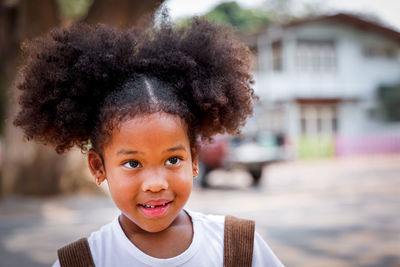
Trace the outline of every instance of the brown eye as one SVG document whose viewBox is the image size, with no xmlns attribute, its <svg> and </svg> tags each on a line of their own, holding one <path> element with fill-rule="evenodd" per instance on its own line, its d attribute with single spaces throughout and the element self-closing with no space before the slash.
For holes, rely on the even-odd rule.
<svg viewBox="0 0 400 267">
<path fill-rule="evenodd" d="M 166 162 L 166 165 L 178 165 L 180 163 L 180 159 L 177 157 L 173 157 L 169 158 Z"/>
<path fill-rule="evenodd" d="M 128 168 L 133 169 L 141 167 L 141 165 L 138 161 L 132 160 L 130 160 L 123 165 L 124 166 Z"/>
</svg>

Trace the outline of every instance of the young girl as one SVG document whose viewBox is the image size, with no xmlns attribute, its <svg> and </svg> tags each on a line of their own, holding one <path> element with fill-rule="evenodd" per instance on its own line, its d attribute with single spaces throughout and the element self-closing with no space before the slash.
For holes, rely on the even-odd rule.
<svg viewBox="0 0 400 267">
<path fill-rule="evenodd" d="M 26 137 L 54 146 L 59 154 L 76 145 L 87 153 L 88 163 L 91 173 L 98 184 L 107 181 L 112 199 L 121 211 L 119 216 L 86 239 L 62 249 L 54 266 L 86 266 L 152 266 L 282 266 L 279 261 L 267 245 L 256 232 L 242 234 L 247 224 L 239 223 L 242 228 L 232 228 L 230 223 L 236 219 L 229 217 L 206 215 L 183 208 L 191 192 L 193 180 L 198 174 L 198 139 L 208 139 L 218 133 L 236 134 L 248 116 L 252 114 L 254 94 L 251 88 L 250 53 L 246 47 L 234 39 L 229 29 L 213 25 L 204 20 L 195 19 L 189 25 L 178 27 L 164 20 L 161 25 L 136 28 L 129 31 L 122 31 L 103 25 L 93 27 L 83 24 L 77 24 L 65 30 L 53 30 L 49 36 L 26 43 L 24 47 L 30 57 L 21 71 L 22 79 L 18 86 L 22 93 L 20 99 L 21 110 L 15 120 L 15 124 L 23 129 Z M 248 262 L 242 250 L 234 251 L 238 244 L 244 246 L 250 254 Z M 75 261 L 89 262 L 80 265 Z"/>
</svg>

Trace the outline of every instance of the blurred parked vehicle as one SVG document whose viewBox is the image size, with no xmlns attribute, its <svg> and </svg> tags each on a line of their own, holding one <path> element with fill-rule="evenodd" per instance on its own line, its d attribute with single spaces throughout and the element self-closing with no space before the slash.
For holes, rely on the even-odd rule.
<svg viewBox="0 0 400 267">
<path fill-rule="evenodd" d="M 203 143 L 200 147 L 200 166 L 201 170 L 199 179 L 202 187 L 205 188 L 210 186 L 208 174 L 214 169 L 221 168 L 228 170 L 235 168 L 241 168 L 246 170 L 251 174 L 253 181 L 253 186 L 257 186 L 262 176 L 263 167 L 271 163 L 284 160 L 286 157 L 283 135 L 270 132 L 257 132 L 257 133 L 231 137 L 224 135 L 219 135 L 214 138 L 214 142 L 210 143 Z"/>
</svg>

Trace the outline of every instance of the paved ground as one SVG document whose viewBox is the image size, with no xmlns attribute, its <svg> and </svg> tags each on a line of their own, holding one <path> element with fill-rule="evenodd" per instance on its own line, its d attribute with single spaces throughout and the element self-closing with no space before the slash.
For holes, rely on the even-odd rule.
<svg viewBox="0 0 400 267">
<path fill-rule="evenodd" d="M 256 220 L 258 230 L 286 266 L 400 266 L 400 155 L 389 156 L 359 157 L 339 159 L 304 161 L 283 163 L 268 167 L 265 170 L 261 186 L 257 189 L 245 188 L 250 179 L 247 174 L 241 171 L 224 172 L 216 171 L 211 174 L 216 185 L 231 184 L 231 188 L 223 188 L 208 190 L 195 189 L 188 204 L 188 208 L 208 213 L 231 214 Z M 10 198 L 0 201 L 0 266 L 49 266 L 56 257 L 56 249 L 66 243 L 86 235 L 112 219 L 118 212 L 107 197 L 70 196 L 50 199 Z"/>
</svg>

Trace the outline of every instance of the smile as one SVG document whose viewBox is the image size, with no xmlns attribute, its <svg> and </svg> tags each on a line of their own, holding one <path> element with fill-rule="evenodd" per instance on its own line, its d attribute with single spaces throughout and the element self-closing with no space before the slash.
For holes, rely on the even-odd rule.
<svg viewBox="0 0 400 267">
<path fill-rule="evenodd" d="M 139 205 L 144 207 L 147 208 L 152 208 L 163 207 L 169 204 L 170 203 L 172 202 L 170 201 L 171 202 L 167 202 L 163 204 L 159 205 L 153 205 L 139 204 Z"/>
<path fill-rule="evenodd" d="M 171 205 L 172 201 L 168 201 L 161 204 L 156 205 L 152 203 L 154 205 L 144 204 L 138 204 L 139 208 L 144 216 L 148 218 L 149 219 L 154 219 L 162 217 L 166 215 Z"/>
</svg>

